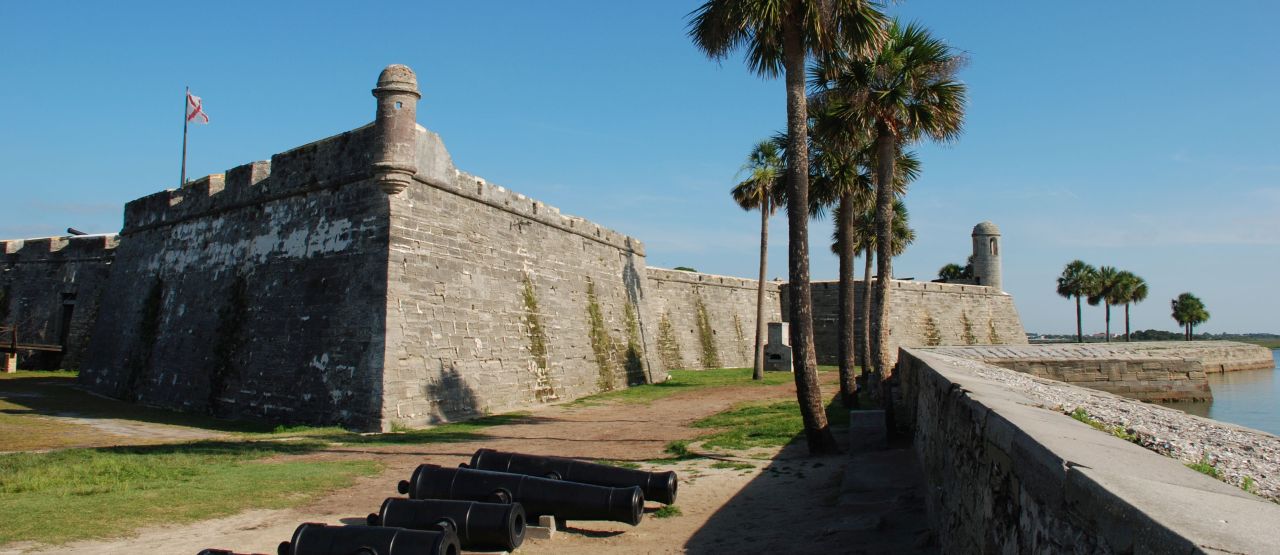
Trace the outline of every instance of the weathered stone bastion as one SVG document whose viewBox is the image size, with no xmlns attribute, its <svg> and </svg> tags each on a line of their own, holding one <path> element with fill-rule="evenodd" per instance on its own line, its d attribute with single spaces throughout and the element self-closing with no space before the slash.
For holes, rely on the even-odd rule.
<svg viewBox="0 0 1280 555">
<path fill-rule="evenodd" d="M 1076 421 L 1027 391 L 1021 382 L 1037 379 L 974 360 L 958 358 L 934 350 L 907 348 L 900 353 L 901 406 L 895 409 L 898 423 L 913 431 L 915 449 L 929 485 L 927 499 L 943 553 L 1271 553 L 1280 549 L 1274 527 L 1280 522 L 1280 506 L 1187 468 L 1182 463 Z M 1080 389 L 1071 385 L 1045 382 L 1061 394 Z"/>
</svg>

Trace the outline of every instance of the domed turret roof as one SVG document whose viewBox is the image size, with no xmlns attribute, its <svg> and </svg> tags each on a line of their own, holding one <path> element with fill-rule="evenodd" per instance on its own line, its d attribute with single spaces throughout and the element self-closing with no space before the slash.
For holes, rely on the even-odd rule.
<svg viewBox="0 0 1280 555">
<path fill-rule="evenodd" d="M 399 64 L 393 64 L 388 66 L 380 73 L 377 84 L 377 90 L 418 93 L 418 84 L 415 73 L 409 67 Z"/>
<path fill-rule="evenodd" d="M 982 235 L 1000 235 L 999 228 L 993 223 L 989 221 L 984 221 L 974 226 L 972 233 L 973 236 Z"/>
</svg>

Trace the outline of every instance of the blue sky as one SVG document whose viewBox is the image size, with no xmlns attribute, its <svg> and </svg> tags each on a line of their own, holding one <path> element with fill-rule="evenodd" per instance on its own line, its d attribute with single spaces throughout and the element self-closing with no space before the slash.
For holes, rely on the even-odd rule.
<svg viewBox="0 0 1280 555">
<path fill-rule="evenodd" d="M 97 232 L 119 230 L 124 202 L 177 184 L 183 86 L 204 98 L 213 123 L 192 130 L 189 175 L 213 173 L 367 123 L 373 116 L 372 86 L 380 69 L 393 62 L 416 69 L 423 91 L 418 121 L 442 136 L 459 168 L 638 238 L 647 244 L 650 264 L 749 277 L 757 273 L 758 215 L 737 209 L 726 194 L 751 144 L 785 126 L 783 83 L 751 76 L 737 56 L 719 63 L 706 60 L 685 37 L 686 15 L 698 2 L 444 2 L 414 2 L 0 3 L 0 238 L 58 235 L 68 226 Z M 1125 3 L 910 0 L 893 5 L 890 12 L 926 25 L 972 58 L 962 75 L 972 96 L 964 135 L 954 145 L 922 145 L 923 174 L 906 198 L 919 239 L 896 263 L 897 276 L 929 280 L 944 263 L 964 261 L 973 224 L 993 220 L 1004 232 L 1005 289 L 1014 295 L 1028 332 L 1066 332 L 1074 330 L 1073 305 L 1053 293 L 1053 279 L 1072 258 L 1134 270 L 1151 284 L 1151 298 L 1133 310 L 1134 328 L 1177 329 L 1166 303 L 1183 290 L 1198 293 L 1213 314 L 1203 331 L 1280 331 L 1280 298 L 1272 286 L 1280 269 L 1280 52 L 1273 39 L 1280 5 L 1269 1 Z M 815 279 L 834 279 L 837 265 L 826 247 L 831 221 L 812 225 Z M 785 221 L 773 218 L 769 277 L 785 276 Z M 1101 307 L 1085 309 L 1086 331 L 1102 331 Z"/>
</svg>

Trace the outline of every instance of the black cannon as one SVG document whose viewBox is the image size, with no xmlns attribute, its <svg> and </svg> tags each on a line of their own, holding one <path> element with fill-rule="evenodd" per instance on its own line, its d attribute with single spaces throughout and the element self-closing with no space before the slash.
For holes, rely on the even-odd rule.
<svg viewBox="0 0 1280 555">
<path fill-rule="evenodd" d="M 387 498 L 378 513 L 370 514 L 367 519 L 370 526 L 385 526 L 421 530 L 436 530 L 451 529 L 457 534 L 461 547 L 468 549 L 481 548 L 496 548 L 508 551 L 514 550 L 522 544 L 525 533 L 525 511 L 520 503 L 505 504 L 436 499 L 420 500 L 397 498 Z"/>
<path fill-rule="evenodd" d="M 543 515 L 552 515 L 561 520 L 609 520 L 637 525 L 642 518 L 644 502 L 643 494 L 639 487 L 615 488 L 521 475 L 464 468 L 448 468 L 423 463 L 414 471 L 411 480 L 399 482 L 399 492 L 413 499 L 453 499 L 503 503 L 518 502 L 522 504 L 527 517 L 531 520 Z"/>
<path fill-rule="evenodd" d="M 208 548 L 199 552 L 197 555 L 241 555 L 237 553 L 230 550 L 227 550 L 215 548 Z M 262 554 L 251 554 L 254 555 L 264 555 Z"/>
<path fill-rule="evenodd" d="M 551 478 L 596 485 L 614 487 L 640 486 L 647 500 L 670 504 L 674 503 L 677 494 L 678 480 L 675 472 L 649 472 L 592 463 L 567 458 L 530 455 L 497 451 L 489 449 L 480 449 L 471 457 L 470 468 Z"/>
<path fill-rule="evenodd" d="M 432 531 L 411 530 L 400 528 L 365 526 L 331 526 L 315 523 L 303 523 L 296 529 L 291 541 L 282 542 L 278 549 L 278 555 L 457 555 L 461 552 L 458 538 L 452 530 Z"/>
</svg>

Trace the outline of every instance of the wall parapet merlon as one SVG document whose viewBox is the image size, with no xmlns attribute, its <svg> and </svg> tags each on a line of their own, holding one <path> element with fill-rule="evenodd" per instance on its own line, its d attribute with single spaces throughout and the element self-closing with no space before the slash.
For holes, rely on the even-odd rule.
<svg viewBox="0 0 1280 555">
<path fill-rule="evenodd" d="M 19 263 L 49 261 L 65 262 L 82 259 L 95 259 L 113 256 L 119 241 L 118 234 L 95 234 L 91 235 L 47 237 L 40 238 L 20 239 L 0 241 L 0 252 L 10 257 L 8 261 Z"/>
<path fill-rule="evenodd" d="M 229 169 L 225 173 L 206 176 L 193 180 L 176 189 L 169 189 L 139 198 L 126 204 L 122 234 L 129 234 L 156 227 L 172 225 L 185 221 L 314 191 L 347 184 L 369 178 L 371 171 L 369 165 L 373 126 L 366 126 L 322 139 L 272 156 L 270 161 L 256 161 Z"/>
<path fill-rule="evenodd" d="M 892 279 L 889 284 L 893 291 L 962 294 L 989 295 L 1007 295 L 1007 293 L 991 287 L 968 284 L 944 283 Z M 815 281 L 810 284 L 813 289 L 828 288 L 836 288 L 840 285 L 838 281 Z M 862 285 L 864 280 L 855 280 L 856 287 Z"/>
<path fill-rule="evenodd" d="M 758 286 L 758 280 L 736 277 L 668 269 L 658 268 L 650 266 L 646 270 L 646 277 L 651 280 L 669 282 L 675 282 L 699 285 L 735 288 L 756 290 Z M 765 287 L 767 292 L 778 292 L 784 282 L 776 282 L 766 281 Z"/>
<path fill-rule="evenodd" d="M 1108 552 L 1193 553 L 1206 552 L 1251 553 L 1276 552 L 1280 544 L 1272 530 L 1280 518 L 1280 506 L 1182 466 L 1181 462 L 1100 431 L 1046 407 L 1020 383 L 1032 378 L 974 360 L 961 359 L 922 349 L 902 349 L 899 358 L 903 392 L 901 405 L 894 405 L 898 420 L 914 430 L 914 447 L 926 476 L 930 512 L 943 552 Z M 1053 383 L 1052 388 L 1089 395 L 1070 385 Z"/>
</svg>

